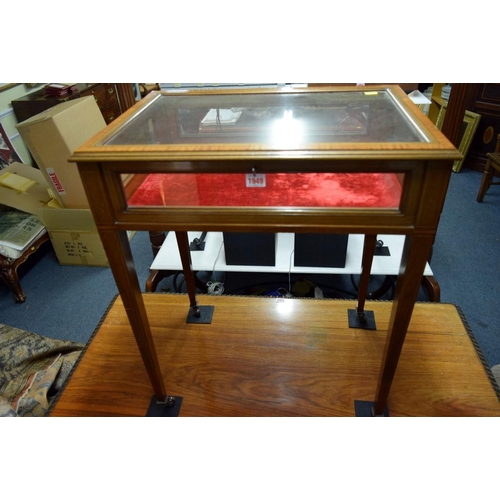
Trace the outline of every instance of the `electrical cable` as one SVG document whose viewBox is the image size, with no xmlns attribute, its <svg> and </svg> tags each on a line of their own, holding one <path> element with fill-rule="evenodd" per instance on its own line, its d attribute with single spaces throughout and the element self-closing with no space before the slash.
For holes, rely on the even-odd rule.
<svg viewBox="0 0 500 500">
<path fill-rule="evenodd" d="M 214 282 L 211 281 L 207 282 L 207 290 L 208 294 L 213 295 L 222 295 L 224 292 L 224 284 L 220 282 Z M 220 246 L 219 251 L 215 260 L 212 272 L 212 276 L 214 275 L 215 271 L 216 264 L 219 258 L 222 248 L 224 242 L 222 242 Z"/>
<path fill-rule="evenodd" d="M 288 274 L 289 280 L 289 285 L 288 292 L 286 295 L 286 297 L 290 297 L 294 296 L 291 293 L 291 273 L 292 261 L 292 257 L 295 251 L 295 249 L 291 251 L 289 262 L 289 270 Z"/>
</svg>

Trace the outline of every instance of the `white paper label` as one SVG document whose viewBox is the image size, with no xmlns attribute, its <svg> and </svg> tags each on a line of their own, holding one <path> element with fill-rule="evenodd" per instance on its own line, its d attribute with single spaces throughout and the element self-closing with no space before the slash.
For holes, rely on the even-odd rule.
<svg viewBox="0 0 500 500">
<path fill-rule="evenodd" d="M 58 193 L 64 195 L 66 194 L 64 189 L 55 172 L 52 168 L 47 168 L 46 170 L 52 182 Z"/>
<path fill-rule="evenodd" d="M 252 173 L 250 174 L 246 174 L 246 187 L 249 188 L 261 188 L 266 187 L 266 178 L 265 174 L 256 174 Z"/>
</svg>

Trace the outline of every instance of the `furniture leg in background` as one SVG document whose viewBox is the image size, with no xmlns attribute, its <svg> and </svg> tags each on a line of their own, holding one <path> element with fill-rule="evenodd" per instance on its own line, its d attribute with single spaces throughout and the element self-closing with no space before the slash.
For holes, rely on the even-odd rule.
<svg viewBox="0 0 500 500">
<path fill-rule="evenodd" d="M 46 232 L 30 245 L 21 256 L 16 259 L 9 258 L 0 254 L 0 276 L 13 293 L 17 302 L 22 303 L 27 299 L 20 283 L 17 269 L 22 264 L 46 242 L 49 241 L 49 234 Z"/>
<path fill-rule="evenodd" d="M 477 198 L 477 202 L 483 202 L 484 196 L 488 190 L 491 185 L 496 185 L 500 184 L 500 182 L 493 182 L 493 177 L 495 170 L 500 173 L 500 133 L 497 138 L 497 142 L 494 153 L 487 153 L 487 160 L 483 174 L 480 187 Z"/>
</svg>

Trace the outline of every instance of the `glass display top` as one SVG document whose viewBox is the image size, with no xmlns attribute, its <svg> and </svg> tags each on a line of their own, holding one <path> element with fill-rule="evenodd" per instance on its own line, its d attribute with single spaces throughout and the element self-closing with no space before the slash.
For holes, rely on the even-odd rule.
<svg viewBox="0 0 500 500">
<path fill-rule="evenodd" d="M 430 142 L 426 135 L 417 125 L 408 112 L 388 88 L 387 90 L 309 92 L 227 93 L 159 93 L 146 104 L 126 123 L 102 141 L 100 145 L 163 145 L 204 144 L 208 147 L 212 144 L 258 144 L 270 150 L 294 150 L 341 143 L 426 143 Z"/>
</svg>

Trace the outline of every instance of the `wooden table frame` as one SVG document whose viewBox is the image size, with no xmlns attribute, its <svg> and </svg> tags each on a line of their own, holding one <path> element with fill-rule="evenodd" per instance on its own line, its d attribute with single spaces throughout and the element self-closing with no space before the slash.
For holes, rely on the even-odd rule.
<svg viewBox="0 0 500 500">
<path fill-rule="evenodd" d="M 445 198 L 454 160 L 462 159 L 457 150 L 411 102 L 399 87 L 376 87 L 374 91 L 388 91 L 395 97 L 416 126 L 429 140 L 423 143 L 377 144 L 367 150 L 366 146 L 354 144 L 333 144 L 330 149 L 283 152 L 234 150 L 214 147 L 203 153 L 187 144 L 173 148 L 161 144 L 136 146 L 102 145 L 104 140 L 133 119 L 136 112 L 151 103 L 161 92 L 153 92 L 91 140 L 75 151 L 71 160 L 77 163 L 95 221 L 145 366 L 158 402 L 168 398 L 156 352 L 126 230 L 138 230 L 158 232 L 169 230 L 176 232 L 186 278 L 191 307 L 196 308 L 195 286 L 190 264 L 187 231 L 325 232 L 366 234 L 358 312 L 363 313 L 369 274 L 377 234 L 401 234 L 406 236 L 373 409 L 375 416 L 383 414 L 426 264 L 431 251 Z M 316 172 L 378 172 L 404 174 L 405 178 L 399 209 L 349 209 L 254 207 L 221 208 L 187 207 L 128 207 L 120 174 L 173 173 L 251 173 L 295 172 L 304 170 Z M 293 89 L 293 93 L 340 91 L 336 89 Z M 280 92 L 285 90 L 257 89 L 249 93 Z M 227 90 L 213 93 L 232 93 Z"/>
</svg>

